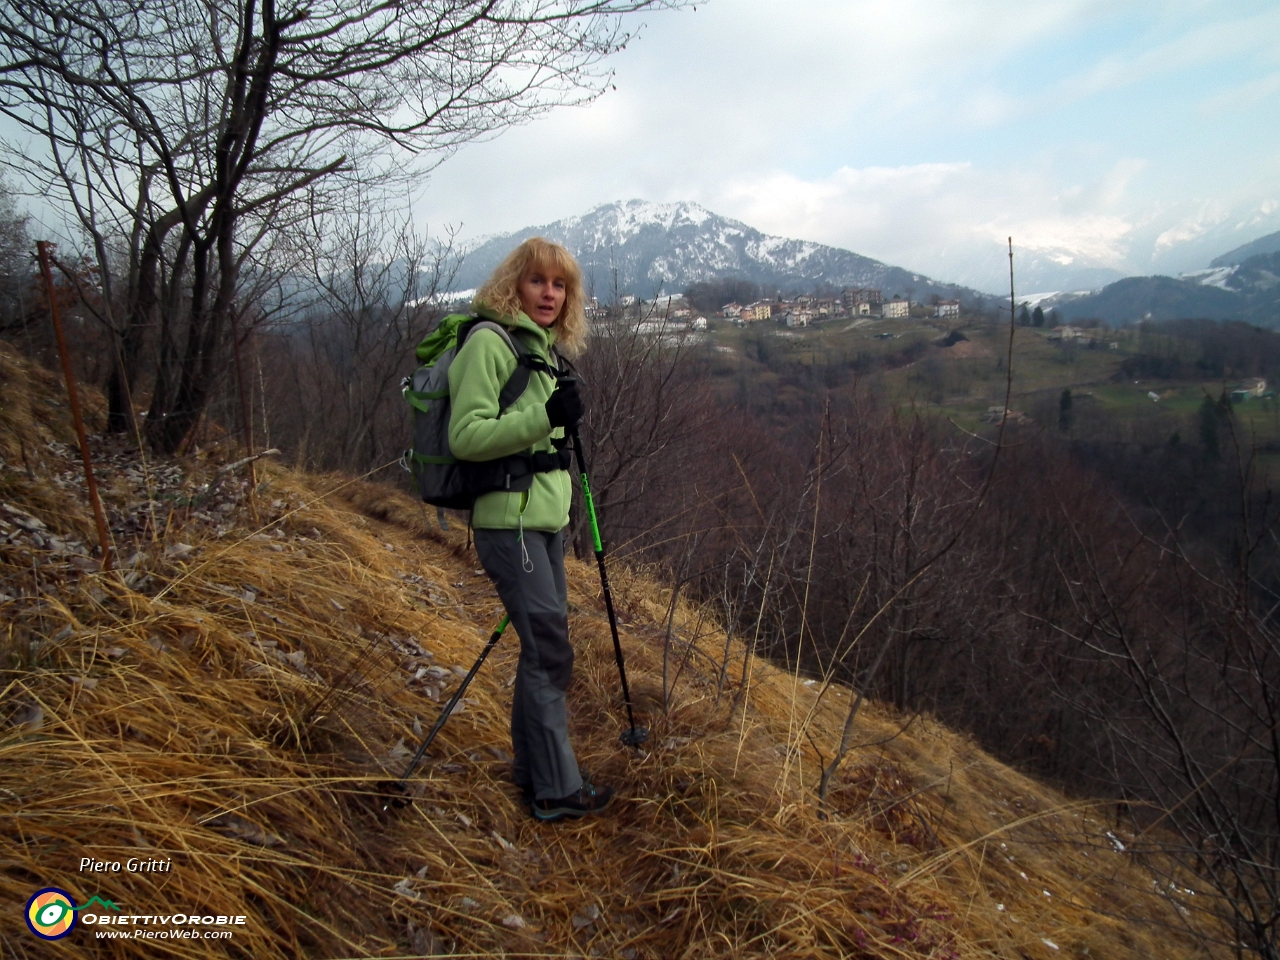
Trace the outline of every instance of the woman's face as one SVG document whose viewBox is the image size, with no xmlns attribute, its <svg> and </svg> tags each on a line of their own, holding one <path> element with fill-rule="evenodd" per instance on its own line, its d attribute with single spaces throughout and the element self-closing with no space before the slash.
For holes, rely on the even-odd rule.
<svg viewBox="0 0 1280 960">
<path fill-rule="evenodd" d="M 523 310 L 538 325 L 545 328 L 552 326 L 559 319 L 566 298 L 567 280 L 553 269 L 534 266 L 525 273 L 518 285 L 518 292 Z"/>
</svg>

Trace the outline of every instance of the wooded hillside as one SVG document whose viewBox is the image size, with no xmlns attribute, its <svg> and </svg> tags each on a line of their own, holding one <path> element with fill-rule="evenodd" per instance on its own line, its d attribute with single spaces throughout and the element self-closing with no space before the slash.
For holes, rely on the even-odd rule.
<svg viewBox="0 0 1280 960">
<path fill-rule="evenodd" d="M 22 929 L 21 906 L 40 887 L 59 886 L 82 903 L 97 895 L 134 914 L 196 911 L 248 917 L 230 941 L 98 939 L 87 921 L 58 945 L 59 956 L 296 956 L 919 957 L 1206 957 L 1225 930 L 1204 907 L 1213 897 L 1159 852 L 1168 832 L 1158 823 L 1137 834 L 1132 809 L 1066 797 L 1012 770 L 932 718 L 867 703 L 858 713 L 848 754 L 819 804 L 818 783 L 841 738 L 853 690 L 756 658 L 708 606 L 673 598 L 670 587 L 619 565 L 614 575 L 632 684 L 652 739 L 642 752 L 623 748 L 617 678 L 594 570 L 570 560 L 571 630 L 578 648 L 572 724 L 584 766 L 621 789 L 614 815 L 553 827 L 528 818 L 506 778 L 506 717 L 515 646 L 505 642 L 480 674 L 419 772 L 410 808 L 386 812 L 376 784 L 398 773 L 494 622 L 499 608 L 461 529 L 441 530 L 403 493 L 341 475 L 302 474 L 267 460 L 225 471 L 219 443 L 179 459 L 150 457 L 99 434 L 91 441 L 119 563 L 109 574 L 90 557 L 93 533 L 58 379 L 26 364 L 7 346 L 0 353 L 0 602 L 5 615 L 0 782 L 4 952 L 15 957 L 45 957 L 50 949 Z M 80 859 L 170 858 L 168 873 L 82 873 Z M 105 404 L 91 395 L 93 423 L 101 427 Z"/>
</svg>

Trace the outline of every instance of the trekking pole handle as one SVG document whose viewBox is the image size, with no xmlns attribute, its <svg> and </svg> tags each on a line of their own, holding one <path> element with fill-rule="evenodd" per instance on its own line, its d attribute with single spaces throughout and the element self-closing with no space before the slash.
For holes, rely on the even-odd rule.
<svg viewBox="0 0 1280 960">
<path fill-rule="evenodd" d="M 581 438 L 578 430 L 575 426 L 571 432 L 571 436 L 574 452 L 580 475 L 580 482 L 593 539 L 593 549 L 598 556 L 603 554 L 603 547 L 593 498 L 590 488 Z"/>
</svg>

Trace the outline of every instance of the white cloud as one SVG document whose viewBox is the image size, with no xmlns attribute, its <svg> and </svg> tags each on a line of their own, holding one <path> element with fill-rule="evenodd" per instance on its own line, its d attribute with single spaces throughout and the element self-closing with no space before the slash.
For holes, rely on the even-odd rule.
<svg viewBox="0 0 1280 960">
<path fill-rule="evenodd" d="M 1186 243 L 1198 239 L 1226 221 L 1230 215 L 1230 211 L 1220 201 L 1209 201 L 1204 203 L 1191 215 L 1183 218 L 1157 236 L 1154 245 L 1154 253 L 1158 255 L 1177 245 Z"/>
<path fill-rule="evenodd" d="M 1228 111 L 1246 110 L 1260 105 L 1280 92 L 1280 71 L 1239 84 L 1204 98 L 1196 106 L 1202 115 L 1209 116 Z"/>
<path fill-rule="evenodd" d="M 1280 34 L 1280 8 L 1273 8 L 1253 16 L 1242 16 L 1197 25 L 1180 33 L 1171 39 L 1137 50 L 1121 49 L 1100 58 L 1085 69 L 1065 78 L 1055 87 L 1054 100 L 1073 101 L 1133 85 L 1152 78 L 1186 70 L 1191 67 L 1223 59 L 1238 60 L 1257 50 L 1268 51 L 1274 46 L 1274 38 Z"/>
<path fill-rule="evenodd" d="M 707 206 L 766 231 L 836 245 L 942 277 L 978 276 L 971 262 L 976 258 L 993 258 L 1011 235 L 1018 249 L 1041 251 L 1065 262 L 1118 269 L 1126 267 L 1134 221 L 1113 208 L 1124 197 L 1123 186 L 1142 165 L 1127 160 L 1104 176 L 1102 185 L 1088 184 L 1066 197 L 1056 192 L 1054 181 L 1042 175 L 1016 171 L 983 171 L 968 163 L 926 164 L 899 167 L 843 168 L 828 177 L 809 180 L 781 171 L 736 180 L 700 198 Z M 1079 208 L 1080 193 L 1095 194 L 1110 202 Z"/>
</svg>

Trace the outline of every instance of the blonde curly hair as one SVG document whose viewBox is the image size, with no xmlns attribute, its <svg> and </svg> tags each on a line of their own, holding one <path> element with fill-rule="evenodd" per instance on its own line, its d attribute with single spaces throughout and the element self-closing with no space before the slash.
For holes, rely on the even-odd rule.
<svg viewBox="0 0 1280 960">
<path fill-rule="evenodd" d="M 524 241 L 509 254 L 476 293 L 474 303 L 483 305 L 505 317 L 515 317 L 523 311 L 518 288 L 521 280 L 530 270 L 538 269 L 563 276 L 567 295 L 560 315 L 551 327 L 556 333 L 556 346 L 567 356 L 576 357 L 585 350 L 590 327 L 585 312 L 585 299 L 581 269 L 570 252 L 563 246 L 540 237 L 533 237 Z"/>
</svg>

